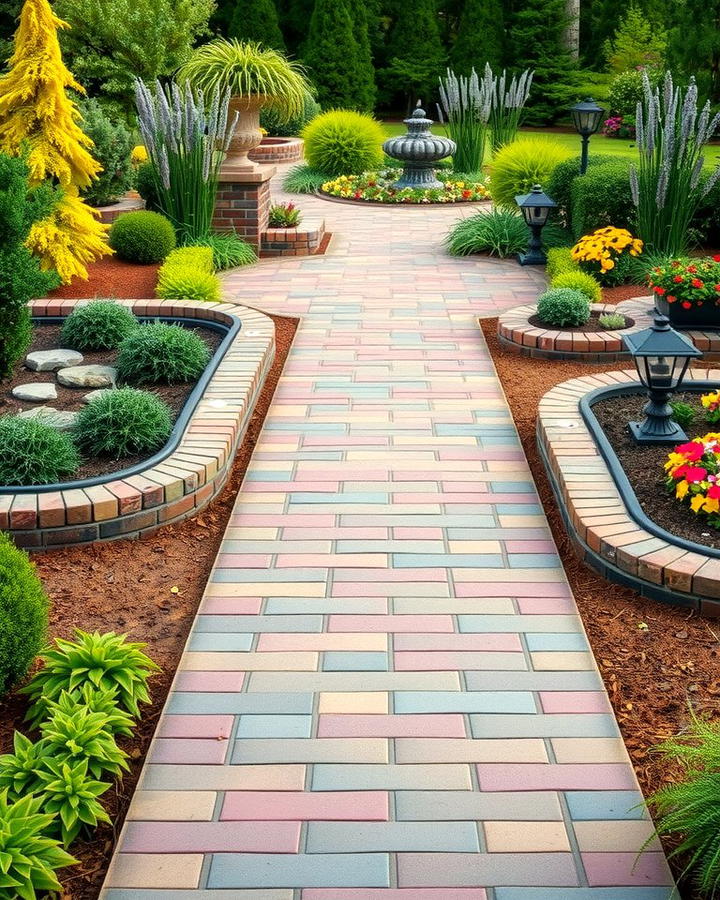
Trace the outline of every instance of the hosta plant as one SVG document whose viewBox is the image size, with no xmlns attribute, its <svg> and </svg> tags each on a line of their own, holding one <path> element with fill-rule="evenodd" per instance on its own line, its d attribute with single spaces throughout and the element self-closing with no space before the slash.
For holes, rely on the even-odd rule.
<svg viewBox="0 0 720 900">
<path fill-rule="evenodd" d="M 118 693 L 116 687 L 104 688 L 98 688 L 87 682 L 81 687 L 71 692 L 63 691 L 57 701 L 52 701 L 47 704 L 47 716 L 53 715 L 57 709 L 67 715 L 72 715 L 80 708 L 86 708 L 92 712 L 102 713 L 106 719 L 106 727 L 115 736 L 120 735 L 131 738 L 133 732 L 134 718 L 127 712 L 121 709 L 118 704 Z"/>
<path fill-rule="evenodd" d="M 118 705 L 136 718 L 140 715 L 140 705 L 150 702 L 147 686 L 148 678 L 160 669 L 143 651 L 145 644 L 128 642 L 125 635 L 89 633 L 77 629 L 75 642 L 57 638 L 54 644 L 40 655 L 43 666 L 26 686 L 20 690 L 31 698 L 32 703 L 27 718 L 36 724 L 44 718 L 51 702 L 60 700 L 63 691 L 74 692 L 89 684 L 100 690 L 117 690 Z M 103 717 L 104 727 L 109 727 L 107 717 Z"/>
<path fill-rule="evenodd" d="M 110 824 L 110 818 L 98 798 L 109 789 L 110 784 L 96 780 L 88 774 L 88 759 L 81 759 L 72 762 L 60 759 L 45 758 L 43 767 L 38 770 L 38 793 L 42 798 L 44 812 L 56 815 L 56 823 L 64 846 L 68 847 L 85 827 L 95 827 L 100 822 Z"/>
<path fill-rule="evenodd" d="M 709 525 L 715 528 L 720 528 L 720 434 L 711 432 L 678 446 L 669 454 L 665 467 L 667 489 L 681 502 L 689 505 L 693 513 L 705 517 Z"/>
<path fill-rule="evenodd" d="M 73 765 L 79 761 L 86 761 L 89 771 L 94 778 L 100 778 L 106 773 L 118 776 L 129 769 L 126 753 L 118 748 L 105 714 L 91 711 L 84 707 L 80 707 L 72 713 L 68 714 L 59 709 L 53 710 L 48 719 L 42 722 L 40 730 L 50 755 L 57 759 Z"/>
<path fill-rule="evenodd" d="M 0 790 L 6 791 L 9 798 L 14 799 L 37 791 L 39 781 L 37 773 L 45 764 L 49 757 L 48 744 L 44 741 L 33 742 L 21 733 L 16 731 L 13 737 L 13 753 L 7 753 L 0 756 Z"/>
<path fill-rule="evenodd" d="M 46 835 L 54 820 L 54 815 L 42 812 L 44 798 L 28 795 L 13 802 L 9 801 L 6 790 L 0 794 L 0 900 L 35 900 L 46 896 L 48 892 L 61 892 L 62 888 L 56 874 L 57 870 L 78 863 L 75 859 L 62 848 L 57 840 Z"/>
</svg>

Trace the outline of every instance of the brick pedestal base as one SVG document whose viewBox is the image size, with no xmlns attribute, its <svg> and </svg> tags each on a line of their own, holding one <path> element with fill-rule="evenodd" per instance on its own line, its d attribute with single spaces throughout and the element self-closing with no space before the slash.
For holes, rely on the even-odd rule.
<svg viewBox="0 0 720 900">
<path fill-rule="evenodd" d="M 221 172 L 213 227 L 219 231 L 234 231 L 240 237 L 250 243 L 259 251 L 261 246 L 261 234 L 268 229 L 270 204 L 270 181 L 276 170 L 274 166 L 265 166 L 262 171 L 243 173 L 229 173 Z"/>
</svg>

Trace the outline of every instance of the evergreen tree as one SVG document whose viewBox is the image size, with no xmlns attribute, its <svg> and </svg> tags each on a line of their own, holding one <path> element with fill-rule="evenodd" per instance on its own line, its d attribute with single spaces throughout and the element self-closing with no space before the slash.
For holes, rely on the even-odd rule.
<svg viewBox="0 0 720 900">
<path fill-rule="evenodd" d="M 12 156 L 25 156 L 28 165 L 30 186 L 57 180 L 62 194 L 49 217 L 33 225 L 26 244 L 41 260 L 44 268 L 56 270 L 64 282 L 75 276 L 87 278 L 85 264 L 110 251 L 104 239 L 106 229 L 79 197 L 79 190 L 90 185 L 101 168 L 89 152 L 93 142 L 79 128 L 80 113 L 67 93 L 68 89 L 83 93 L 83 89 L 63 63 L 57 31 L 67 25 L 55 16 L 47 0 L 25 0 L 14 42 L 14 51 L 9 61 L 10 71 L 0 79 L 0 149 Z"/>
<path fill-rule="evenodd" d="M 302 55 L 302 49 L 308 36 L 309 24 L 314 8 L 314 0 L 278 0 L 278 9 L 279 19 L 286 46 L 291 53 Z"/>
<path fill-rule="evenodd" d="M 237 0 L 234 11 L 230 20 L 226 36 L 244 41 L 257 41 L 265 46 L 280 50 L 285 50 L 285 44 L 278 20 L 278 14 L 274 0 Z"/>
<path fill-rule="evenodd" d="M 505 43 L 503 6 L 501 0 L 465 0 L 458 27 L 457 38 L 451 52 L 451 65 L 456 74 L 469 75 L 472 67 L 480 74 L 488 61 L 493 69 L 501 68 L 504 57 L 504 43 Z"/>
<path fill-rule="evenodd" d="M 566 44 L 566 0 L 523 0 L 514 11 L 509 26 L 509 43 L 511 66 L 531 68 L 535 72 L 526 121 L 541 124 L 554 121 L 566 108 L 574 94 L 572 84 L 575 66 Z"/>
<path fill-rule="evenodd" d="M 604 52 L 609 68 L 616 73 L 647 66 L 657 68 L 663 67 L 667 42 L 667 34 L 665 30 L 649 21 L 637 5 L 631 3 L 612 38 L 605 42 Z"/>
<path fill-rule="evenodd" d="M 436 0 L 415 0 L 415 3 L 402 2 L 389 40 L 388 53 L 390 64 L 383 74 L 386 90 L 398 94 L 403 93 L 408 107 L 413 106 L 417 100 L 422 100 L 426 109 L 431 109 L 438 94 L 438 81 L 448 59 L 441 39 L 438 12 Z"/>
<path fill-rule="evenodd" d="M 372 111 L 374 96 L 374 84 L 366 17 L 358 14 L 361 0 L 316 0 L 310 23 L 308 38 L 304 50 L 303 57 L 318 91 L 318 100 L 324 109 L 335 108 L 357 109 L 363 111 Z"/>
<path fill-rule="evenodd" d="M 17 19 L 19 15 L 22 3 L 21 0 L 0 0 L 0 66 L 4 64 L 12 52 L 12 36 L 17 26 Z"/>
<path fill-rule="evenodd" d="M 696 76 L 701 93 L 710 98 L 713 103 L 720 103 L 720 0 L 681 0 L 675 5 L 676 17 L 670 40 L 671 60 L 687 74 Z"/>
</svg>

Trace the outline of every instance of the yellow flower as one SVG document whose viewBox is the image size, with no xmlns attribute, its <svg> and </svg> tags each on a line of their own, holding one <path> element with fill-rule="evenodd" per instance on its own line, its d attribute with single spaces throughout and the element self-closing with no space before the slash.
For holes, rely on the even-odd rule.
<svg viewBox="0 0 720 900">
<path fill-rule="evenodd" d="M 689 488 L 687 481 L 683 480 L 677 484 L 676 491 L 676 498 L 681 500 L 687 495 Z"/>
<path fill-rule="evenodd" d="M 708 498 L 705 502 L 703 507 L 703 511 L 707 513 L 714 513 L 720 511 L 720 502 L 715 498 Z"/>
<path fill-rule="evenodd" d="M 696 494 L 692 499 L 690 504 L 691 508 L 694 513 L 698 513 L 703 506 L 706 501 L 705 495 L 701 494 Z"/>
<path fill-rule="evenodd" d="M 136 145 L 131 152 L 131 161 L 133 166 L 138 166 L 147 161 L 148 159 L 148 154 L 144 145 Z"/>
</svg>

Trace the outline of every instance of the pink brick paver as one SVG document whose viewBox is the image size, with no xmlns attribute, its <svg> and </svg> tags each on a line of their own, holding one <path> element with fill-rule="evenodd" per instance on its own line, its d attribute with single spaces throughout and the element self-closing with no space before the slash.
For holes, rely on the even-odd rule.
<svg viewBox="0 0 720 900">
<path fill-rule="evenodd" d="M 626 754 L 501 389 L 476 318 L 536 300 L 544 273 L 495 259 L 451 259 L 441 246 L 450 223 L 473 210 L 350 207 L 305 196 L 300 204 L 307 216 L 324 217 L 334 236 L 326 256 L 266 260 L 225 277 L 225 297 L 263 311 L 302 317 L 297 335 L 242 487 L 105 884 L 103 900 L 216 900 L 221 896 L 265 900 L 525 900 L 613 900 L 671 900 L 671 876 L 657 844 L 635 861 L 648 833 L 637 784 Z"/>
</svg>

